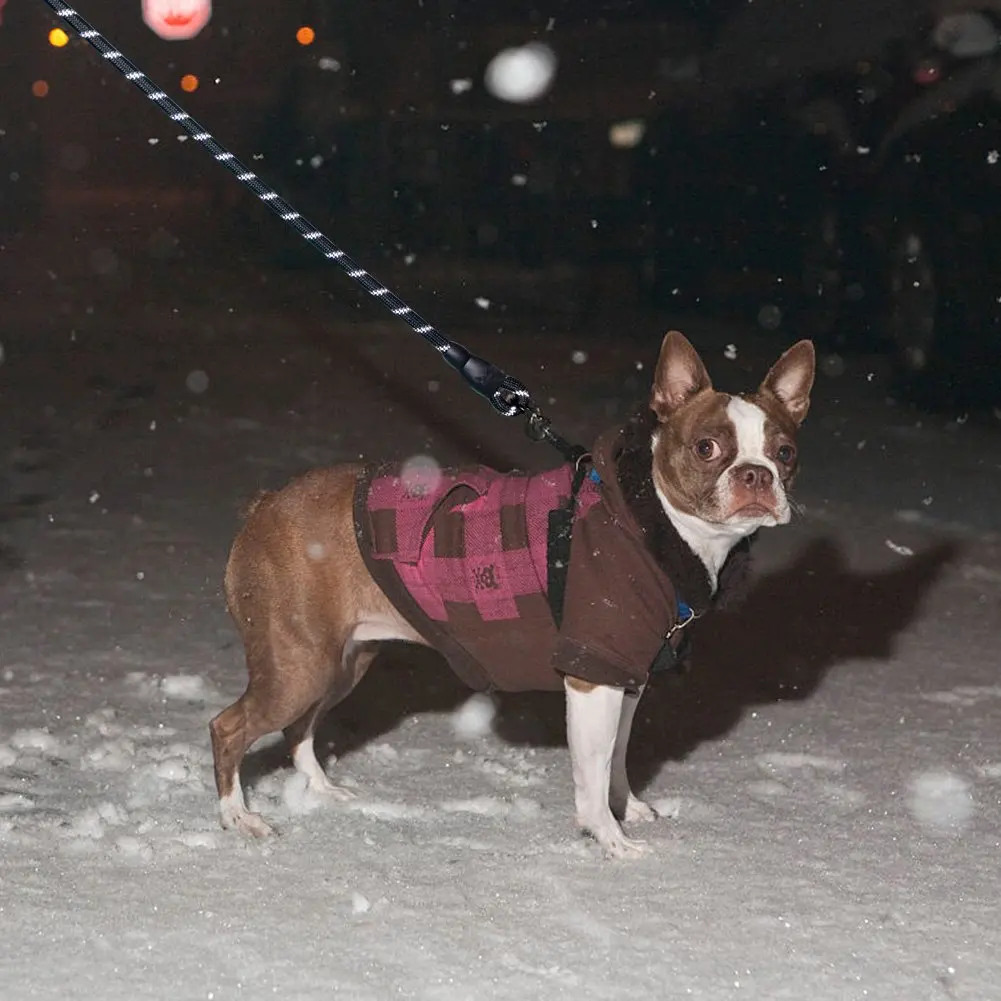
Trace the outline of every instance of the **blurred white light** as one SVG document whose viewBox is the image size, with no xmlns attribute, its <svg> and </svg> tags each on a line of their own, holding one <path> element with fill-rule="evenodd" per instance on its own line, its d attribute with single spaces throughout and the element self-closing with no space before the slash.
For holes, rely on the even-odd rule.
<svg viewBox="0 0 1001 1001">
<path fill-rule="evenodd" d="M 646 125 L 644 121 L 638 119 L 618 122 L 611 125 L 609 131 L 609 141 L 613 147 L 630 149 L 639 145 L 645 135 Z"/>
<path fill-rule="evenodd" d="M 542 43 L 532 42 L 520 47 L 507 48 L 499 52 L 487 66 L 484 79 L 487 89 L 497 98 L 512 103 L 526 103 L 536 100 L 548 90 L 555 76 L 557 60 L 552 50 Z"/>
<path fill-rule="evenodd" d="M 167 40 L 185 40 L 193 38 L 208 24 L 212 14 L 212 0 L 143 0 L 142 8 L 144 22 L 160 37 Z"/>
<path fill-rule="evenodd" d="M 783 314 L 781 308 L 773 304 L 766 304 L 761 307 L 758 314 L 758 324 L 767 330 L 776 330 L 781 325 L 783 318 Z"/>
<path fill-rule="evenodd" d="M 404 462 L 400 472 L 400 477 L 408 494 L 419 497 L 432 493 L 436 490 L 441 481 L 443 475 L 440 465 L 433 457 L 426 455 L 415 455 Z"/>
<path fill-rule="evenodd" d="M 491 731 L 497 708 L 493 699 L 489 695 L 478 693 L 470 697 L 452 716 L 452 726 L 457 739 L 469 741 L 481 739 L 489 735 Z"/>
</svg>

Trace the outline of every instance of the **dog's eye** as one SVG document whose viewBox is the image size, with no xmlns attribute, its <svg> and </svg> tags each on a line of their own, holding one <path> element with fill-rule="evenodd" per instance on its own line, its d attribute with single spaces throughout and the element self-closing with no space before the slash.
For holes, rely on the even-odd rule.
<svg viewBox="0 0 1001 1001">
<path fill-rule="evenodd" d="M 791 463 L 795 457 L 795 449 L 790 444 L 783 444 L 777 449 L 776 456 L 779 462 L 787 465 Z"/>
<path fill-rule="evenodd" d="M 718 443 L 714 440 L 710 438 L 704 438 L 697 441 L 695 445 L 696 454 L 702 459 L 708 461 L 715 459 L 721 454 L 721 449 Z"/>
</svg>

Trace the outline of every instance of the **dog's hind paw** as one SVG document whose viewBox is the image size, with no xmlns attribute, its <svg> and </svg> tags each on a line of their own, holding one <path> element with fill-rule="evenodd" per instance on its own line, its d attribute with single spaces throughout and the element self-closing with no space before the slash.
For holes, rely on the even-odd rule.
<svg viewBox="0 0 1001 1001">
<path fill-rule="evenodd" d="M 659 819 L 659 815 L 656 810 L 644 801 L 637 798 L 630 793 L 623 815 L 624 821 L 628 823 L 643 822 L 653 821 Z"/>
<path fill-rule="evenodd" d="M 339 802 L 346 802 L 354 799 L 358 796 L 354 791 L 334 783 L 324 775 L 321 780 L 310 779 L 308 785 L 310 791 Z"/>
</svg>

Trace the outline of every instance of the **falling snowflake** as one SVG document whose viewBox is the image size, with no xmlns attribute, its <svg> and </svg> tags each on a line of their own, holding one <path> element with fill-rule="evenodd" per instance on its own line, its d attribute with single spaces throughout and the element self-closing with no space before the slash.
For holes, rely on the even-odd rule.
<svg viewBox="0 0 1001 1001">
<path fill-rule="evenodd" d="M 527 183 L 527 176 L 524 174 L 514 174 L 511 178 L 511 183 L 515 186 L 525 186 Z"/>
<path fill-rule="evenodd" d="M 902 556 L 914 556 L 914 551 L 909 547 L 898 544 L 889 539 L 885 539 L 885 545 L 895 553 Z"/>
<path fill-rule="evenodd" d="M 415 496 L 423 496 L 434 491 L 440 482 L 442 475 L 441 467 L 433 457 L 426 455 L 416 455 L 407 460 L 401 468 L 400 477 L 407 492 Z"/>
<path fill-rule="evenodd" d="M 726 345 L 724 352 L 724 357 L 728 360 L 732 361 L 737 359 L 738 354 L 738 350 L 735 344 L 730 343 Z"/>
<path fill-rule="evenodd" d="M 911 814 L 919 824 L 938 833 L 958 833 L 969 824 L 974 812 L 974 803 L 970 783 L 962 777 L 944 769 L 937 769 L 916 775 L 909 784 L 907 805 Z"/>
<path fill-rule="evenodd" d="M 759 309 L 758 318 L 758 322 L 765 330 L 775 330 L 782 324 L 783 314 L 781 308 L 773 304 L 766 304 Z"/>
<path fill-rule="evenodd" d="M 474 694 L 458 709 L 453 713 L 452 720 L 453 731 L 458 739 L 468 741 L 480 739 L 490 734 L 496 713 L 496 704 L 491 696 L 484 694 Z"/>
<path fill-rule="evenodd" d="M 573 363 L 578 365 L 586 363 L 588 359 L 588 354 L 582 350 L 576 350 L 571 354 L 571 359 Z"/>
<path fill-rule="evenodd" d="M 197 394 L 203 393 L 208 389 L 209 383 L 209 378 L 206 372 L 202 370 L 194 370 L 187 375 L 185 382 L 187 387 L 190 392 Z"/>
<path fill-rule="evenodd" d="M 321 57 L 317 64 L 319 69 L 326 71 L 338 72 L 341 68 L 341 64 L 337 59 L 330 57 Z"/>
<path fill-rule="evenodd" d="M 479 296 L 474 299 L 475 304 L 480 308 L 486 310 L 491 306 L 491 300 L 483 296 Z"/>
<path fill-rule="evenodd" d="M 458 95 L 467 92 L 472 89 L 472 80 L 466 78 L 461 79 L 454 79 L 450 81 L 450 88 L 453 94 Z"/>
<path fill-rule="evenodd" d="M 990 150 L 987 155 L 987 162 L 991 165 L 996 165 L 999 159 L 999 154 L 998 150 Z"/>
<path fill-rule="evenodd" d="M 550 86 L 555 75 L 557 63 L 556 56 L 550 48 L 542 43 L 533 42 L 523 46 L 503 49 L 488 64 L 484 78 L 487 89 L 498 99 L 513 103 L 528 103 L 541 97 Z"/>
</svg>

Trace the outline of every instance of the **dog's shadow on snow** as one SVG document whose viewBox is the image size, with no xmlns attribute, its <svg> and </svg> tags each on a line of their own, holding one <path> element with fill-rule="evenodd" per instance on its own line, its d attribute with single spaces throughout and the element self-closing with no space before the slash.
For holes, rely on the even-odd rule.
<svg viewBox="0 0 1001 1001">
<path fill-rule="evenodd" d="M 923 599 L 961 548 L 955 540 L 944 541 L 905 559 L 889 570 L 867 573 L 851 569 L 837 543 L 824 537 L 808 543 L 789 564 L 756 578 L 745 601 L 736 610 L 715 613 L 693 626 L 693 658 L 687 673 L 655 677 L 641 701 L 630 744 L 629 769 L 634 787 L 641 789 L 666 761 L 683 759 L 703 742 L 726 735 L 749 708 L 770 703 L 808 699 L 818 689 L 828 672 L 847 660 L 882 661 L 892 657 L 898 636 L 921 614 Z M 496 730 L 511 741 L 536 741 L 547 730 L 556 743 L 564 740 L 563 706 L 538 703 L 530 714 L 525 711 L 532 695 L 507 698 Z M 536 720 L 529 732 L 521 733 L 521 718 Z"/>
<path fill-rule="evenodd" d="M 893 655 L 899 635 L 922 614 L 925 597 L 962 548 L 957 540 L 942 540 L 887 570 L 866 572 L 851 569 L 836 541 L 823 537 L 806 545 L 793 562 L 759 578 L 738 610 L 719 613 L 702 622 L 693 637 L 694 655 L 691 670 L 684 676 L 662 679 L 647 691 L 634 726 L 630 770 L 635 785 L 641 788 L 666 760 L 682 759 L 703 742 L 727 734 L 752 706 L 810 699 L 830 671 L 848 660 L 870 661 L 874 670 Z"/>
<path fill-rule="evenodd" d="M 848 660 L 871 661 L 874 668 L 893 655 L 898 636 L 922 613 L 923 599 L 961 548 L 957 541 L 942 541 L 886 570 L 875 572 L 854 571 L 833 539 L 819 539 L 806 545 L 791 562 L 756 579 L 744 603 L 736 610 L 716 613 L 696 626 L 692 667 L 686 674 L 655 677 L 644 696 L 634 725 L 629 772 L 635 788 L 641 789 L 667 760 L 682 760 L 702 742 L 726 735 L 750 708 L 764 704 L 809 699 L 829 672 Z M 320 747 L 330 743 L 338 754 L 349 752 L 413 720 L 419 727 L 421 714 L 454 711 L 470 694 L 432 650 L 400 644 L 387 647 L 353 695 L 331 713 L 317 736 Z M 494 728 L 499 737 L 512 744 L 531 746 L 565 745 L 564 702 L 562 694 L 502 694 Z"/>
</svg>

